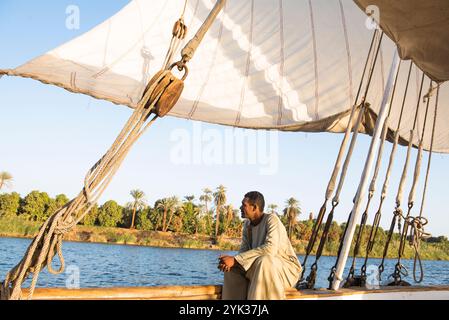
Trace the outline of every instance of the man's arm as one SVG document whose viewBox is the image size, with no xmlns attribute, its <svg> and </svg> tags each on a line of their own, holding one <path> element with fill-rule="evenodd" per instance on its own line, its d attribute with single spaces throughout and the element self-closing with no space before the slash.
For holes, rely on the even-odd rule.
<svg viewBox="0 0 449 320">
<path fill-rule="evenodd" d="M 246 220 L 243 226 L 242 240 L 241 245 L 239 252 L 240 253 L 246 252 L 246 251 L 250 250 L 251 246 L 249 242 L 248 233 L 249 224 Z"/>
<path fill-rule="evenodd" d="M 278 218 L 274 215 L 269 215 L 267 222 L 267 233 L 265 241 L 263 245 L 251 250 L 246 251 L 242 252 L 235 256 L 235 259 L 247 272 L 255 260 L 261 256 L 266 255 L 273 255 L 277 254 L 280 242 L 280 223 Z"/>
<path fill-rule="evenodd" d="M 226 256 L 220 256 L 219 261 L 218 269 L 222 271 L 223 272 L 228 272 L 234 267 L 239 266 L 239 262 L 235 259 L 235 257 L 224 255 Z M 250 240 L 248 234 L 249 223 L 245 220 L 243 227 L 242 240 L 240 248 L 239 253 L 242 253 L 247 251 L 251 249 Z"/>
</svg>

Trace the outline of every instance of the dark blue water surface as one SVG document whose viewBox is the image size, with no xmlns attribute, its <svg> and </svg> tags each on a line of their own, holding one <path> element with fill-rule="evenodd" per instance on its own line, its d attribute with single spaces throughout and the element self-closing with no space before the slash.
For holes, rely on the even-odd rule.
<svg viewBox="0 0 449 320">
<path fill-rule="evenodd" d="M 234 254 L 234 252 L 224 252 L 204 250 L 176 249 L 100 244 L 64 242 L 63 247 L 63 252 L 69 272 L 57 276 L 49 274 L 46 270 L 42 272 L 38 282 L 38 287 L 65 287 L 68 280 L 75 270 L 79 270 L 79 283 L 81 288 L 107 287 L 161 286 L 184 285 L 217 285 L 223 283 L 223 275 L 217 268 L 219 254 Z M 0 238 L 0 278 L 4 279 L 6 274 L 22 257 L 31 241 L 26 239 Z M 424 285 L 449 285 L 449 261 L 423 261 L 425 272 Z M 335 264 L 336 257 L 321 257 L 319 265 L 317 287 L 323 288 L 328 286 L 327 280 L 331 267 Z M 388 276 L 394 271 L 395 260 L 387 260 L 383 280 L 387 281 Z M 411 271 L 413 267 L 413 261 L 407 259 L 402 263 Z M 370 264 L 377 266 L 381 261 L 377 259 L 371 259 Z M 410 274 L 405 280 L 413 283 L 413 278 Z M 307 264 L 308 271 L 313 260 L 312 256 Z M 29 279 L 24 285 L 27 286 L 31 283 Z M 299 256 L 301 263 L 304 257 Z M 362 261 L 357 261 L 359 267 Z M 55 267 L 59 266 L 56 261 Z"/>
</svg>

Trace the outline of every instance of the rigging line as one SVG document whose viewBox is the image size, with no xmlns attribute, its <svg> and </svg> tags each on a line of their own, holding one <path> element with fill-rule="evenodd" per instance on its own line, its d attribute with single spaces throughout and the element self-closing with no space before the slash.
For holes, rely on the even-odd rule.
<svg viewBox="0 0 449 320">
<path fill-rule="evenodd" d="M 415 117 L 413 126 L 413 130 L 411 130 L 410 135 L 409 142 L 407 150 L 406 157 L 400 180 L 396 197 L 396 206 L 394 210 L 392 219 L 384 248 L 383 255 L 381 262 L 378 268 L 379 270 L 379 279 L 384 271 L 384 266 L 389 247 L 394 231 L 397 222 L 400 230 L 400 221 L 402 214 L 401 204 L 402 198 L 403 188 L 407 175 L 408 167 L 410 159 L 411 150 L 414 130 L 416 125 L 417 118 L 419 111 L 421 103 L 420 104 L 421 99 L 424 80 L 425 75 L 423 73 L 420 87 L 418 97 L 417 105 L 415 113 Z M 406 98 L 404 96 L 404 104 Z"/>
<path fill-rule="evenodd" d="M 362 269 L 362 278 L 366 273 L 366 269 L 369 256 L 374 246 L 375 241 L 379 227 L 382 213 L 382 209 L 387 193 L 390 178 L 396 154 L 399 138 L 399 130 L 402 123 L 404 108 L 405 110 L 405 102 L 407 97 L 411 76 L 411 72 L 413 67 L 413 63 L 411 60 L 408 74 L 402 105 L 396 131 L 395 132 L 395 137 L 393 145 L 391 150 L 389 162 L 386 173 L 382 190 L 379 206 L 373 221 L 373 225 L 368 239 L 366 250 L 365 260 Z"/>
<path fill-rule="evenodd" d="M 436 124 L 438 111 L 439 97 L 440 84 L 438 84 L 437 89 L 437 93 L 435 105 L 434 116 L 434 120 L 433 124 L 431 142 L 429 154 L 428 163 L 425 181 L 423 195 L 423 199 L 421 204 L 420 215 L 418 216 L 422 217 L 425 203 L 426 193 L 428 184 L 428 180 L 430 171 L 432 156 L 433 152 L 435 135 L 436 129 Z"/>
<path fill-rule="evenodd" d="M 340 170 L 345 150 L 350 137 L 350 134 L 354 126 L 354 118 L 358 103 L 370 61 L 371 56 L 373 55 L 374 45 L 379 31 L 376 29 L 373 35 L 364 67 L 361 79 L 354 104 L 351 110 L 351 113 L 348 121 L 348 125 L 344 135 L 334 167 L 332 174 L 325 193 L 325 200 L 320 210 L 312 230 L 312 234 L 306 249 L 306 254 L 303 263 L 303 268 L 300 279 L 300 283 L 303 280 L 306 268 L 306 264 L 309 256 L 312 251 L 315 244 L 319 229 L 321 226 L 326 210 L 327 204 L 333 193 L 337 176 Z"/>
<path fill-rule="evenodd" d="M 356 129 L 358 130 L 354 130 L 352 139 L 342 171 L 340 176 L 340 180 L 334 198 L 332 202 L 339 203 L 341 191 L 342 191 L 344 183 L 352 156 L 353 152 L 357 139 L 359 128 Z M 366 103 L 374 72 L 376 66 L 384 34 L 382 31 L 379 41 L 376 54 L 373 63 L 371 70 L 363 99 L 361 108 L 359 112 L 364 113 L 368 107 Z"/>
<path fill-rule="evenodd" d="M 424 139 L 427 120 L 430 102 L 428 98 L 425 114 L 423 127 L 423 131 L 420 140 L 418 153 L 416 159 L 414 174 L 412 185 L 409 195 L 408 202 L 408 209 L 406 217 L 402 217 L 404 220 L 404 224 L 401 236 L 398 252 L 398 257 L 394 273 L 393 272 L 394 283 L 397 284 L 401 283 L 401 274 L 403 269 L 405 269 L 401 262 L 402 257 L 404 253 L 408 230 L 411 224 L 409 220 L 412 208 L 414 207 L 414 202 L 416 187 L 418 183 L 421 169 L 422 156 L 423 148 L 423 139 Z M 430 90 L 431 90 L 433 81 L 431 79 L 430 84 Z M 415 264 L 416 267 L 416 261 Z"/>
<path fill-rule="evenodd" d="M 368 198 L 365 210 L 362 217 L 356 241 L 353 252 L 353 256 L 351 268 L 348 275 L 348 280 L 354 277 L 355 272 L 356 258 L 358 255 L 360 250 L 361 240 L 367 222 L 369 209 L 371 202 L 376 190 L 376 184 L 381 165 L 382 165 L 382 158 L 384 151 L 384 147 L 389 125 L 388 120 L 391 114 L 392 106 L 394 104 L 394 100 L 397 87 L 398 79 L 401 70 L 402 60 L 399 63 L 398 69 L 397 71 L 390 101 L 390 106 L 387 118 L 384 125 L 381 138 L 381 141 L 379 145 L 376 163 L 375 170 L 369 189 Z"/>
<path fill-rule="evenodd" d="M 409 142 L 407 150 L 406 160 L 403 169 L 402 175 L 397 194 L 396 199 L 396 208 L 399 209 L 401 205 L 403 189 L 407 175 L 408 165 L 410 160 L 410 156 L 413 143 L 414 134 L 417 122 L 417 120 L 421 104 L 420 102 L 421 100 L 422 92 L 425 76 L 423 72 L 420 88 L 417 105 L 413 124 L 413 128 L 410 132 L 409 138 Z"/>
<path fill-rule="evenodd" d="M 420 174 L 422 157 L 423 149 L 423 143 L 425 135 L 426 128 L 429 108 L 430 103 L 430 99 L 428 99 L 425 114 L 422 134 L 419 142 L 419 146 L 415 169 L 414 177 L 412 187 L 410 192 L 408 201 L 409 205 L 413 207 L 416 190 L 416 186 L 417 186 Z M 433 82 L 432 80 L 430 83 L 430 89 L 428 90 L 431 90 Z M 411 209 L 412 208 L 409 208 L 409 213 Z"/>
<path fill-rule="evenodd" d="M 425 180 L 419 217 L 413 219 L 412 224 L 413 228 L 411 232 L 410 243 L 415 249 L 415 255 L 413 267 L 413 273 L 414 281 L 418 283 L 422 282 L 424 278 L 424 271 L 420 255 L 419 254 L 420 242 L 423 237 L 427 237 L 431 235 L 424 231 L 424 226 L 427 224 L 428 220 L 423 217 L 423 211 L 425 203 L 427 190 L 428 186 L 428 180 L 430 173 L 431 163 L 434 145 L 434 141 L 435 137 L 437 116 L 438 112 L 439 92 L 440 85 L 438 83 L 437 88 L 437 94 L 435 104 L 433 124 L 431 138 L 431 143 L 430 147 L 428 160 Z M 417 277 L 417 262 L 419 263 L 420 273 L 419 280 Z"/>
<path fill-rule="evenodd" d="M 184 8 L 183 9 L 180 19 L 183 19 L 185 15 L 188 3 L 188 0 L 185 0 Z"/>
<path fill-rule="evenodd" d="M 352 110 L 351 111 L 350 119 L 348 121 L 348 126 L 345 132 L 345 135 L 341 145 L 331 178 L 328 184 L 325 197 L 326 201 L 332 196 L 335 187 L 335 183 L 339 170 L 340 172 L 341 163 L 347 143 L 349 139 L 350 134 L 354 126 L 353 121 L 355 117 L 355 112 L 357 108 L 360 96 L 365 79 L 366 73 L 371 59 L 370 59 L 373 54 L 374 45 L 377 38 L 378 29 L 376 29 L 373 35 L 369 50 L 363 71 L 362 76 Z"/>
</svg>

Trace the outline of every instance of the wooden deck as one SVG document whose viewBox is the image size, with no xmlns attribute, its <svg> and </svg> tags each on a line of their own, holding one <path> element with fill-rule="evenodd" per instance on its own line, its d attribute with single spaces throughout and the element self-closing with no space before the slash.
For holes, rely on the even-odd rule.
<svg viewBox="0 0 449 320">
<path fill-rule="evenodd" d="M 221 286 L 173 286 L 171 287 L 152 287 L 102 288 L 71 290 L 63 288 L 54 288 L 36 289 L 33 299 L 36 300 L 221 300 Z M 416 299 L 449 300 L 449 286 L 433 286 L 431 287 L 383 287 L 377 290 L 369 290 L 361 288 L 343 289 L 337 292 L 326 290 L 310 290 L 298 291 L 294 289 L 287 290 L 286 295 L 288 300 L 396 300 L 412 300 Z M 25 295 L 29 292 L 25 288 L 23 292 Z"/>
</svg>

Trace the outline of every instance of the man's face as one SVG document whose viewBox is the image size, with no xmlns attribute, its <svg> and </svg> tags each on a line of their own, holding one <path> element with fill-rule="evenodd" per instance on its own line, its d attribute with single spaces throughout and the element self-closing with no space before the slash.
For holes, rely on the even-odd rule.
<svg viewBox="0 0 449 320">
<path fill-rule="evenodd" d="M 249 203 L 247 198 L 244 198 L 242 202 L 242 206 L 240 207 L 241 213 L 241 217 L 244 219 L 248 219 L 252 220 L 256 215 L 257 211 L 257 206 L 253 205 L 252 205 Z"/>
</svg>

